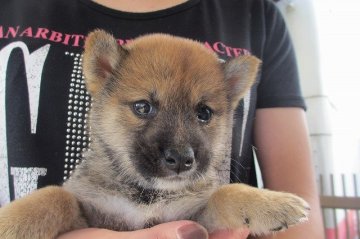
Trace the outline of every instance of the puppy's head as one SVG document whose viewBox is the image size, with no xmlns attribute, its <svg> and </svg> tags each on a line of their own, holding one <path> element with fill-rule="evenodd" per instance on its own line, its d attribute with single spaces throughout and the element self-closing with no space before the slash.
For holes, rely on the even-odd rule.
<svg viewBox="0 0 360 239">
<path fill-rule="evenodd" d="M 90 124 L 93 143 L 105 151 L 107 160 L 112 161 L 113 170 L 118 170 L 119 175 L 125 175 L 131 181 L 163 189 L 178 188 L 202 178 L 213 177 L 219 164 L 228 154 L 230 147 L 227 143 L 231 137 L 233 112 L 239 101 L 254 83 L 260 60 L 251 56 L 242 56 L 222 64 L 216 55 L 199 43 L 191 40 L 160 34 L 149 35 L 138 38 L 125 46 L 119 46 L 114 38 L 109 34 L 99 30 L 90 34 L 86 41 L 84 57 L 84 71 L 87 88 L 93 99 Z"/>
</svg>

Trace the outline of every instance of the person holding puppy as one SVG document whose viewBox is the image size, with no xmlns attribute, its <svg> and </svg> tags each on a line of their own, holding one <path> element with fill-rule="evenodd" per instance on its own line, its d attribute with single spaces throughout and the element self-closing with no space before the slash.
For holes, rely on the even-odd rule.
<svg viewBox="0 0 360 239">
<path fill-rule="evenodd" d="M 205 1 L 201 0 L 123 1 L 99 0 L 57 1 L 33 2 L 18 0 L 2 3 L 0 22 L 0 75 L 3 86 L 1 112 L 2 157 L 0 163 L 1 168 L 0 185 L 0 205 L 23 196 L 36 188 L 51 184 L 58 184 L 67 179 L 78 164 L 79 156 L 88 145 L 86 122 L 87 112 L 91 102 L 83 89 L 81 71 L 81 54 L 85 36 L 90 31 L 96 28 L 102 28 L 114 33 L 120 45 L 144 33 L 162 32 L 194 39 L 204 43 L 207 47 L 217 53 L 221 59 L 227 60 L 240 55 L 253 54 L 262 60 L 263 64 L 258 82 L 239 105 L 233 135 L 231 175 L 224 173 L 224 180 L 238 181 L 254 184 L 252 166 L 253 159 L 252 150 L 255 145 L 266 187 L 271 189 L 291 192 L 303 197 L 310 203 L 312 209 L 310 222 L 277 235 L 273 238 L 323 238 L 322 226 L 310 155 L 303 109 L 305 105 L 300 93 L 293 51 L 284 23 L 273 4 L 264 0 L 251 0 L 221 2 L 214 0 Z M 117 232 L 101 229 L 86 229 L 65 234 L 59 238 L 207 238 L 207 234 L 202 227 L 191 221 L 173 222 L 134 232 Z M 247 231 L 223 231 L 212 234 L 209 238 L 247 238 Z"/>
</svg>

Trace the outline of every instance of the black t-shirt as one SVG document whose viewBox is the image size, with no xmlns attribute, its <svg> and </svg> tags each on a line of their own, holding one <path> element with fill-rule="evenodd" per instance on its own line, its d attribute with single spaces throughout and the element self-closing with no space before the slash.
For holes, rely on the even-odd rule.
<svg viewBox="0 0 360 239">
<path fill-rule="evenodd" d="M 50 184 L 60 184 L 69 177 L 72 171 L 81 160 L 81 154 L 89 145 L 86 122 L 90 105 L 90 98 L 85 89 L 81 67 L 81 58 L 85 37 L 89 31 L 99 28 L 109 31 L 118 39 L 119 44 L 123 44 L 140 35 L 161 32 L 189 38 L 202 42 L 210 49 L 216 52 L 220 58 L 226 60 L 242 54 L 252 54 L 263 60 L 262 68 L 257 83 L 240 103 L 236 111 L 233 135 L 231 171 L 226 177 L 233 182 L 253 183 L 253 140 L 252 133 L 256 108 L 281 107 L 305 107 L 299 88 L 298 76 L 292 46 L 283 20 L 279 12 L 273 4 L 266 0 L 191 0 L 171 8 L 150 13 L 129 13 L 112 10 L 87 0 L 1 0 L 0 7 L 0 135 L 0 205 L 25 195 L 35 189 Z"/>
</svg>

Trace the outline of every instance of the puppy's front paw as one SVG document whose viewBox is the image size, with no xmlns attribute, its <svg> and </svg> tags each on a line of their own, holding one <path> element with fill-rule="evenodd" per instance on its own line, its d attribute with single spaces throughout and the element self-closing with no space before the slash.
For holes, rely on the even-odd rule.
<svg viewBox="0 0 360 239">
<path fill-rule="evenodd" d="M 223 228 L 233 228 L 248 227 L 252 235 L 257 235 L 268 234 L 272 232 L 284 230 L 291 226 L 298 224 L 307 220 L 310 209 L 308 203 L 299 197 L 289 193 L 277 192 L 255 188 L 240 184 L 230 184 L 222 187 L 213 194 L 209 202 L 206 212 L 208 219 L 205 219 L 205 224 L 212 230 Z"/>
<path fill-rule="evenodd" d="M 256 204 L 258 204 L 258 211 L 252 212 L 251 209 L 247 213 L 252 214 L 255 219 L 253 222 L 249 221 L 249 227 L 253 234 L 267 234 L 271 232 L 281 231 L 286 229 L 290 226 L 293 226 L 299 223 L 307 221 L 310 209 L 308 203 L 301 198 L 292 194 L 288 193 L 270 191 L 266 190 L 262 190 L 262 193 L 264 193 L 264 198 L 258 201 L 256 199 Z M 260 201 L 265 199 L 267 203 Z"/>
<path fill-rule="evenodd" d="M 60 187 L 53 186 L 49 186 L 36 191 L 25 197 L 17 200 L 9 204 L 4 207 L 0 208 L 0 239 L 51 239 L 62 233 L 75 229 L 87 227 L 85 220 L 82 217 L 78 202 L 75 197 Z"/>
</svg>

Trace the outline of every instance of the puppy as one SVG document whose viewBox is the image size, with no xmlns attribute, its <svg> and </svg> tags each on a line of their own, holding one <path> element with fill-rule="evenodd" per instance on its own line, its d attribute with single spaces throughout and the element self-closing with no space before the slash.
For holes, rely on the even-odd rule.
<svg viewBox="0 0 360 239">
<path fill-rule="evenodd" d="M 62 233 L 78 228 L 97 227 L 118 230 L 135 230 L 174 220 L 187 219 L 199 222 L 210 232 L 219 229 L 248 227 L 253 235 L 266 234 L 284 229 L 307 219 L 309 208 L 305 201 L 292 194 L 253 188 L 242 184 L 220 185 L 219 170 L 223 164 L 229 161 L 233 113 L 239 101 L 254 83 L 261 62 L 253 56 L 242 56 L 221 64 L 216 55 L 195 41 L 161 34 L 143 36 L 122 47 L 108 33 L 98 30 L 89 35 L 86 42 L 83 64 L 87 88 L 92 97 L 92 107 L 90 116 L 91 146 L 79 167 L 67 182 L 61 187 L 50 186 L 39 190 L 0 209 L 0 239 L 25 238 L 53 238 Z"/>
</svg>

